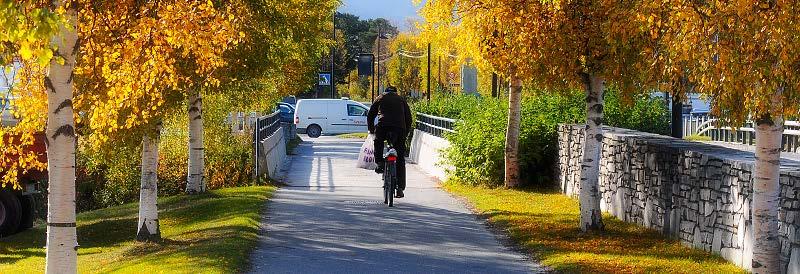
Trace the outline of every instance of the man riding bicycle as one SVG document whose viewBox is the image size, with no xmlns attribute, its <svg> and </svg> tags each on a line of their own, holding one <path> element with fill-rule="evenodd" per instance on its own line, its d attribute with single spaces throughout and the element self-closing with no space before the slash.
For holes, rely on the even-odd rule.
<svg viewBox="0 0 800 274">
<path fill-rule="evenodd" d="M 405 157 L 406 148 L 405 143 L 406 137 L 412 121 L 410 109 L 405 99 L 398 95 L 395 87 L 390 86 L 385 89 L 385 93 L 381 95 L 373 102 L 368 113 L 367 122 L 369 132 L 375 134 L 374 145 L 374 151 L 375 161 L 377 165 L 376 173 L 383 173 L 384 169 L 384 161 L 383 157 L 384 141 L 389 141 L 391 145 L 399 155 L 397 162 L 397 173 L 398 187 L 395 197 L 400 198 L 404 197 L 404 190 L 406 186 Z M 378 122 L 376 126 L 374 122 L 376 115 L 378 118 Z"/>
</svg>

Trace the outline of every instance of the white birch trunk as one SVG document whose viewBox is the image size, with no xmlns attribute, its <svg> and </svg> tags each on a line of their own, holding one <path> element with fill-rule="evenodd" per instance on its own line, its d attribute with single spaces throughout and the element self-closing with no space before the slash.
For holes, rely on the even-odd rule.
<svg viewBox="0 0 800 274">
<path fill-rule="evenodd" d="M 778 223 L 780 164 L 781 145 L 783 129 L 783 120 L 781 115 L 773 118 L 769 116 L 758 120 L 756 130 L 756 155 L 753 189 L 752 205 L 753 229 L 753 252 L 752 269 L 753 273 L 781 273 L 780 254 L 780 245 L 778 231 Z M 781 93 L 777 91 L 773 98 L 773 106 L 779 106 Z"/>
<path fill-rule="evenodd" d="M 48 116 L 46 129 L 47 141 L 48 173 L 49 178 L 46 252 L 45 273 L 77 273 L 77 251 L 78 247 L 76 231 L 75 153 L 77 139 L 74 124 L 74 112 L 72 104 L 73 88 L 73 70 L 78 49 L 77 34 L 74 30 L 75 16 L 74 10 L 70 9 L 68 13 L 68 19 L 72 26 L 72 30 L 62 26 L 60 30 L 60 34 L 52 39 L 52 44 L 58 48 L 55 55 L 64 58 L 63 66 L 55 59 L 51 61 L 49 72 L 44 82 L 48 95 Z M 62 1 L 55 1 L 54 5 L 63 6 Z"/>
<path fill-rule="evenodd" d="M 603 119 L 603 94 L 604 90 L 603 79 L 595 75 L 586 74 L 583 75 L 586 92 L 586 101 L 587 113 L 584 144 L 581 170 L 579 199 L 581 215 L 580 216 L 580 226 L 582 231 L 599 230 L 604 230 L 600 206 L 599 182 L 599 159 L 603 135 L 602 129 Z"/>
<path fill-rule="evenodd" d="M 198 90 L 193 90 L 189 96 L 189 107 L 188 111 L 189 125 L 189 136 L 188 171 L 186 192 L 190 194 L 200 193 L 205 191 L 204 178 L 204 148 L 203 135 L 202 98 Z"/>
<path fill-rule="evenodd" d="M 141 180 L 139 207 L 139 213 L 137 225 L 137 233 L 136 240 L 142 242 L 149 242 L 147 241 L 157 242 L 161 240 L 160 228 L 159 226 L 157 202 L 157 189 L 158 181 L 157 174 L 159 154 L 158 147 L 159 143 L 160 127 L 157 127 L 152 137 L 145 135 L 142 141 Z"/>
<path fill-rule="evenodd" d="M 519 175 L 519 142 L 521 111 L 521 102 L 522 80 L 515 76 L 510 80 L 509 95 L 509 103 L 505 150 L 505 186 L 508 188 L 516 187 L 520 184 Z"/>
</svg>

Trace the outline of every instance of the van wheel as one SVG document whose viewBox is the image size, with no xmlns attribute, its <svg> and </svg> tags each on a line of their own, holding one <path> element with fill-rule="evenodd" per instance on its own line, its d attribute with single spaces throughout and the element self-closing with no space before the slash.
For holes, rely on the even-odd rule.
<svg viewBox="0 0 800 274">
<path fill-rule="evenodd" d="M 17 196 L 10 192 L 5 190 L 0 190 L 0 237 L 7 236 L 16 233 L 20 224 L 22 212 L 21 211 L 21 205 Z"/>
<path fill-rule="evenodd" d="M 312 138 L 317 138 L 321 136 L 321 132 L 322 130 L 320 126 L 315 124 L 308 126 L 308 128 L 306 130 L 307 135 Z"/>
</svg>

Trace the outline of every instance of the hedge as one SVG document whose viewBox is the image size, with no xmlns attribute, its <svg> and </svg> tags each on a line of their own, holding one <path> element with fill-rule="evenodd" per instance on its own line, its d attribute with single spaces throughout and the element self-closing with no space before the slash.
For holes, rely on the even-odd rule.
<svg viewBox="0 0 800 274">
<path fill-rule="evenodd" d="M 494 187 L 503 185 L 504 173 L 504 154 L 507 117 L 507 101 L 494 98 L 481 98 L 470 95 L 443 95 L 430 102 L 419 102 L 414 105 L 414 111 L 460 120 L 455 127 L 456 133 L 445 135 L 452 145 L 444 153 L 445 162 L 455 168 L 449 175 L 458 181 L 468 184 Z M 520 167 L 523 184 L 546 186 L 550 185 L 553 177 L 557 150 L 557 135 L 556 131 L 558 123 L 582 123 L 585 119 L 585 104 L 583 92 L 575 91 L 563 94 L 534 93 L 523 98 L 521 111 L 522 115 L 520 133 Z M 669 112 L 663 101 L 645 95 L 636 97 L 624 102 L 615 90 L 606 91 L 605 102 L 605 124 L 660 134 L 669 133 Z"/>
</svg>

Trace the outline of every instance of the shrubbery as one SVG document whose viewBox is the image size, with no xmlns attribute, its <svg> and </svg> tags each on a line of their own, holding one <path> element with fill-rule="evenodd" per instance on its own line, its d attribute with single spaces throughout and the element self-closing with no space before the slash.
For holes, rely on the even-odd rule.
<svg viewBox="0 0 800 274">
<path fill-rule="evenodd" d="M 504 162 L 505 132 L 507 120 L 507 101 L 498 99 L 451 95 L 438 98 L 429 105 L 423 101 L 414 105 L 415 111 L 453 118 L 461 120 L 455 127 L 456 133 L 445 136 L 453 144 L 444 154 L 446 161 L 455 168 L 451 174 L 457 181 L 486 186 L 498 186 L 502 184 L 504 175 Z M 520 138 L 520 163 L 521 177 L 526 184 L 546 185 L 550 182 L 553 174 L 557 151 L 557 135 L 556 131 L 558 123 L 582 123 L 585 119 L 584 93 L 577 91 L 565 95 L 539 94 L 524 97 L 521 110 L 522 114 Z M 664 133 L 668 131 L 668 112 L 663 102 L 649 97 L 637 97 L 630 105 L 623 104 L 615 91 L 609 91 L 606 96 L 606 124 L 657 133 Z"/>
<path fill-rule="evenodd" d="M 412 112 L 419 112 L 441 117 L 458 118 L 461 112 L 467 109 L 471 109 L 476 107 L 482 103 L 484 100 L 476 96 L 469 96 L 447 93 L 437 93 L 429 103 L 425 98 L 421 98 L 412 104 Z"/>
<path fill-rule="evenodd" d="M 137 200 L 139 196 L 141 151 L 137 144 L 115 146 L 112 151 L 93 151 L 84 146 L 80 146 L 77 159 L 78 163 L 78 210 L 82 211 L 112 206 Z M 251 135 L 246 132 L 241 134 L 231 132 L 231 128 L 226 121 L 228 111 L 232 108 L 222 96 L 207 95 L 204 108 L 205 179 L 208 189 L 250 185 L 253 168 L 251 158 Z M 184 109 L 172 114 L 164 121 L 159 148 L 158 187 L 160 197 L 179 194 L 185 190 L 188 162 L 188 119 Z"/>
</svg>

